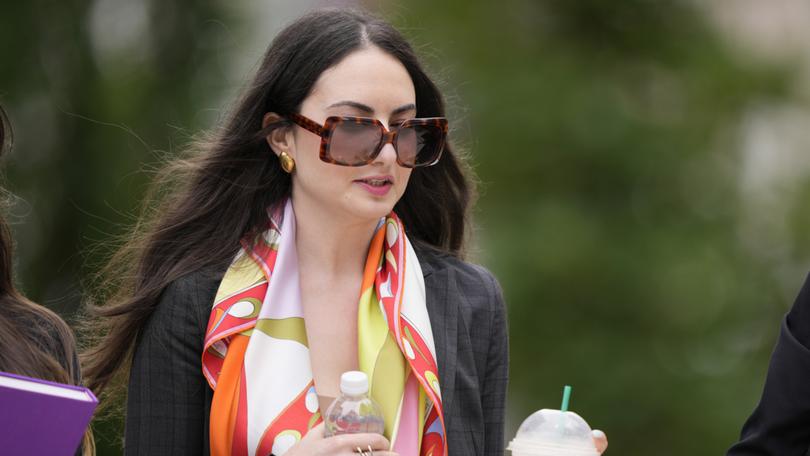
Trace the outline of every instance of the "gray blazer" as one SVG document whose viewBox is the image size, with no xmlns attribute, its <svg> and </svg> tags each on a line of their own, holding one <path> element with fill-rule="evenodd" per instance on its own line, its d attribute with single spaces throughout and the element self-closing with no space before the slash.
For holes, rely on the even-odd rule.
<svg viewBox="0 0 810 456">
<path fill-rule="evenodd" d="M 504 455 L 504 417 L 508 369 L 508 343 L 506 313 L 501 290 L 497 282 L 487 270 L 426 247 L 415 246 L 425 279 L 427 306 L 435 341 L 450 456 Z M 200 362 L 204 336 L 213 299 L 224 272 L 220 271 L 198 271 L 175 281 L 165 290 L 156 309 L 138 338 L 129 379 L 124 447 L 126 455 L 209 455 L 209 409 L 213 393 L 202 375 Z"/>
</svg>

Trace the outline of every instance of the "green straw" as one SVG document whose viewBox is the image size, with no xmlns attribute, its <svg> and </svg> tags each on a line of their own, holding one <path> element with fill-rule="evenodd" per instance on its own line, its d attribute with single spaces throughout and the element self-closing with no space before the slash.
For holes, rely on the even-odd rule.
<svg viewBox="0 0 810 456">
<path fill-rule="evenodd" d="M 563 393 L 563 397 L 560 411 L 564 412 L 568 411 L 568 410 L 572 388 L 572 387 L 568 385 L 565 385 Z"/>
</svg>

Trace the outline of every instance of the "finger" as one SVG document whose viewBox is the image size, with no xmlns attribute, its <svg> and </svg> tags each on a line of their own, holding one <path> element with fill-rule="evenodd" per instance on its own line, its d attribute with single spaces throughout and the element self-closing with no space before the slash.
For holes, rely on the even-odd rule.
<svg viewBox="0 0 810 456">
<path fill-rule="evenodd" d="M 592 433 L 595 445 L 599 453 L 601 454 L 607 449 L 608 445 L 608 441 L 605 433 L 600 430 L 593 430 Z"/>
<path fill-rule="evenodd" d="M 383 450 L 373 450 L 373 456 L 400 456 L 399 453 Z M 360 448 L 366 456 L 371 456 L 371 454 L 368 450 L 368 448 Z M 357 455 L 359 454 L 356 449 L 350 454 Z"/>
<path fill-rule="evenodd" d="M 373 455 L 374 456 L 401 456 L 397 453 L 392 451 L 387 451 L 387 449 L 383 450 L 377 450 L 372 447 L 373 451 Z M 371 456 L 372 454 L 372 453 L 368 451 L 368 448 L 360 448 L 363 449 L 366 455 Z"/>
<path fill-rule="evenodd" d="M 389 441 L 382 435 L 374 433 L 361 433 L 359 434 L 343 434 L 327 438 L 327 440 L 333 440 L 333 449 L 340 450 L 346 449 L 354 451 L 358 447 L 363 450 L 367 450 L 369 444 L 374 452 L 389 450 L 390 445 Z"/>
<path fill-rule="evenodd" d="M 400 454 L 395 452 L 383 450 L 372 450 L 372 452 L 369 452 L 368 448 L 357 448 L 350 450 L 343 450 L 338 453 L 331 452 L 334 450 L 329 450 L 328 456 L 357 456 L 361 454 L 368 456 L 400 456 Z M 362 451 L 362 453 L 359 452 L 358 449 Z M 328 453 L 324 453 L 325 456 Z M 319 455 L 322 453 L 318 453 Z"/>
<path fill-rule="evenodd" d="M 325 425 L 323 421 L 316 426 L 310 429 L 305 435 L 302 440 L 314 440 L 323 439 L 324 435 Z"/>
<path fill-rule="evenodd" d="M 400 456 L 400 454 L 395 452 L 382 450 L 373 450 L 373 453 L 368 451 L 368 449 L 362 449 L 364 456 Z M 336 453 L 329 453 L 330 456 L 357 456 L 361 454 L 356 450 Z"/>
</svg>

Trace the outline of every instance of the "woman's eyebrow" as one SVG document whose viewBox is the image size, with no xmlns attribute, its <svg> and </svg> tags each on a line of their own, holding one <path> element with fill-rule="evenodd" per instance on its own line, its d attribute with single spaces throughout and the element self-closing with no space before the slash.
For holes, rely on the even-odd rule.
<svg viewBox="0 0 810 456">
<path fill-rule="evenodd" d="M 392 112 L 392 116 L 393 116 L 409 111 L 414 110 L 415 112 L 416 108 L 416 104 L 410 103 L 397 108 Z"/>
<path fill-rule="evenodd" d="M 374 114 L 374 109 L 364 104 L 348 100 L 344 100 L 332 104 L 326 109 L 337 107 L 346 106 L 354 108 L 369 114 Z"/>
<path fill-rule="evenodd" d="M 332 104 L 327 107 L 327 109 L 344 106 L 352 107 L 361 111 L 368 114 L 372 114 L 375 112 L 373 108 L 367 105 L 357 102 L 348 100 L 344 100 Z M 392 116 L 405 112 L 416 109 L 415 104 L 409 103 L 401 106 L 392 111 Z"/>
</svg>

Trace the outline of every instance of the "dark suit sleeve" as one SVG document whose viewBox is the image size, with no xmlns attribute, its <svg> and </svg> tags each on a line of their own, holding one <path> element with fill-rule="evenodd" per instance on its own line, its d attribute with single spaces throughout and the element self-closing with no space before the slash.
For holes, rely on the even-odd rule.
<svg viewBox="0 0 810 456">
<path fill-rule="evenodd" d="M 805 456 L 810 446 L 810 352 L 808 348 L 810 341 L 810 278 L 807 279 L 791 310 L 782 322 L 780 334 L 770 362 L 763 392 L 759 404 L 743 426 L 740 441 L 729 450 L 728 456 Z"/>
<path fill-rule="evenodd" d="M 207 316 L 203 314 L 207 298 L 209 309 L 213 294 L 212 290 L 201 289 L 196 275 L 191 274 L 174 282 L 166 288 L 154 312 L 145 326 L 136 346 L 129 381 L 127 404 L 125 442 L 125 455 L 203 455 L 207 436 L 207 426 L 205 397 L 208 386 L 201 372 L 201 354 Z"/>
<path fill-rule="evenodd" d="M 484 456 L 503 456 L 505 447 L 504 438 L 506 393 L 508 380 L 509 358 L 508 331 L 505 305 L 500 285 L 491 274 L 485 272 L 483 278 L 489 289 L 492 319 L 490 341 L 482 392 L 482 405 L 484 421 Z"/>
</svg>

